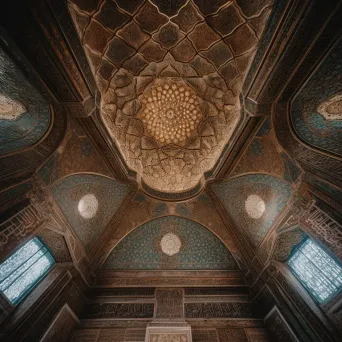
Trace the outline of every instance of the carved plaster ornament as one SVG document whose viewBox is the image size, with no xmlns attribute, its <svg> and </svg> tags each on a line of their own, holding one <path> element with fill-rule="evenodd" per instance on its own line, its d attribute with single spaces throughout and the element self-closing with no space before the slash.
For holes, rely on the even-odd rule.
<svg viewBox="0 0 342 342">
<path fill-rule="evenodd" d="M 338 94 L 321 103 L 317 108 L 317 112 L 323 116 L 326 120 L 331 121 L 342 120 L 342 94 Z"/>
<path fill-rule="evenodd" d="M 178 236 L 172 233 L 166 233 L 162 238 L 160 244 L 162 250 L 166 255 L 171 256 L 176 255 L 180 250 L 182 243 L 181 245 L 181 241 Z"/>
<path fill-rule="evenodd" d="M 257 47 L 268 16 L 262 16 L 257 29 L 252 29 L 254 18 L 250 18 L 248 6 L 238 7 L 236 3 L 228 0 L 222 1 L 209 16 L 207 9 L 209 1 L 194 5 L 193 1 L 173 1 L 176 11 L 165 10 L 165 1 L 146 1 L 132 11 L 125 1 L 116 2 L 116 6 L 101 6 L 98 12 L 84 10 L 76 0 L 69 0 L 69 9 L 84 48 L 101 95 L 100 115 L 103 122 L 129 168 L 138 174 L 137 179 L 153 191 L 176 194 L 190 191 L 201 185 L 206 172 L 214 167 L 235 131 L 241 117 L 240 95 L 244 79 Z M 80 24 L 79 16 L 84 17 L 91 23 L 86 31 Z M 228 25 L 223 25 L 228 9 L 235 19 Z M 122 21 L 105 21 L 100 18 L 116 17 L 118 12 Z M 265 10 L 271 6 L 267 0 L 262 6 Z M 187 13 L 192 13 L 190 21 Z M 127 11 L 134 17 L 133 21 Z"/>
<path fill-rule="evenodd" d="M 261 218 L 261 217 L 265 211 L 265 202 L 257 195 L 254 194 L 249 196 L 245 202 L 245 209 L 249 217 L 254 218 L 252 219 L 257 219 Z"/>
<path fill-rule="evenodd" d="M 193 90 L 183 82 L 178 82 L 170 80 L 156 84 L 143 95 L 141 100 L 142 108 L 138 116 L 143 122 L 147 133 L 157 141 L 160 146 L 171 144 L 184 144 L 185 140 L 194 135 L 194 132 L 203 117 L 197 96 Z"/>
<path fill-rule="evenodd" d="M 80 214 L 83 218 L 88 219 L 95 217 L 96 214 L 98 209 L 98 201 L 94 194 L 85 194 L 80 200 L 78 204 L 78 210 Z"/>
<path fill-rule="evenodd" d="M 27 112 L 27 110 L 25 106 L 21 103 L 17 101 L 12 99 L 4 94 L 0 94 L 0 120 L 17 120 L 23 113 Z"/>
<path fill-rule="evenodd" d="M 154 334 L 150 336 L 150 342 L 188 342 L 188 338 L 186 334 Z"/>
</svg>

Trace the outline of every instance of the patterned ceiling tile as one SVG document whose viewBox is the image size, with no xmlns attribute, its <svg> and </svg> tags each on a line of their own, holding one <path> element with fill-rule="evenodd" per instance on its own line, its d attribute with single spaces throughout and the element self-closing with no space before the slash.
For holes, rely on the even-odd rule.
<svg viewBox="0 0 342 342">
<path fill-rule="evenodd" d="M 133 49 L 129 46 L 122 40 L 120 38 L 114 37 L 109 43 L 108 48 L 106 52 L 106 57 L 119 68 L 126 59 L 127 59 L 135 53 L 135 50 Z"/>
<path fill-rule="evenodd" d="M 292 187 L 286 182 L 278 178 L 269 175 L 259 174 L 251 174 L 234 178 L 230 180 L 214 184 L 213 189 L 226 209 L 228 213 L 238 229 L 253 247 L 257 247 L 261 242 L 282 211 L 285 209 L 292 195 Z M 255 195 L 260 197 L 264 202 L 265 210 L 259 218 L 253 218 L 247 214 L 246 207 L 246 202 L 250 195 Z"/>
<path fill-rule="evenodd" d="M 149 40 L 141 47 L 139 51 L 147 60 L 151 61 L 155 61 L 157 62 L 161 61 L 164 57 L 166 55 L 167 51 L 160 46 L 161 45 L 157 43 L 152 40 Z"/>
<path fill-rule="evenodd" d="M 184 6 L 187 1 L 188 0 L 151 0 L 158 8 L 160 12 L 165 14 L 168 16 L 172 16 L 176 15 L 182 6 Z"/>
<path fill-rule="evenodd" d="M 273 0 L 252 0 L 254 1 L 246 0 L 236 0 L 236 2 L 246 16 L 249 17 L 255 16 L 261 13 L 264 8 L 269 7 L 273 4 Z"/>
<path fill-rule="evenodd" d="M 225 4 L 231 2 L 227 0 L 209 0 L 211 1 L 203 0 L 194 0 L 195 3 L 203 14 L 206 15 L 208 15 L 217 12 L 219 8 L 220 8 L 225 5 Z"/>
<path fill-rule="evenodd" d="M 163 25 L 168 21 L 167 17 L 159 13 L 157 8 L 150 3 L 151 2 L 146 2 L 144 6 L 141 9 L 138 14 L 135 18 L 139 25 L 140 25 L 141 29 L 149 33 L 152 33 L 156 31 Z"/>
<path fill-rule="evenodd" d="M 253 57 L 254 57 L 255 50 L 252 50 L 242 55 L 235 58 L 237 68 L 238 68 L 240 74 L 244 74 L 249 66 Z"/>
<path fill-rule="evenodd" d="M 198 24 L 195 28 L 188 36 L 197 50 L 205 50 L 209 48 L 212 44 L 216 42 L 220 39 L 219 35 L 214 32 L 205 22 Z"/>
<path fill-rule="evenodd" d="M 95 12 L 98 8 L 101 3 L 100 1 L 96 0 L 73 0 L 73 3 L 81 10 L 86 12 L 90 14 Z"/>
<path fill-rule="evenodd" d="M 203 226 L 193 221 L 184 218 L 173 216 L 166 216 L 146 223 L 136 229 L 128 235 L 116 246 L 108 257 L 102 269 L 135 269 L 154 270 L 158 269 L 189 270 L 237 270 L 238 267 L 232 255 L 220 240 L 216 236 Z M 177 243 L 176 254 L 170 256 L 162 252 L 162 247 L 170 250 L 174 247 L 171 240 L 167 246 L 160 244 L 163 238 L 167 234 L 174 235 L 178 238 Z M 180 249 L 178 253 L 178 246 Z"/>
<path fill-rule="evenodd" d="M 131 22 L 118 32 L 117 35 L 134 48 L 137 49 L 146 41 L 150 38 L 150 36 L 142 31 L 137 23 L 133 21 L 131 21 Z"/>
<path fill-rule="evenodd" d="M 141 5 L 143 4 L 144 0 L 128 0 L 130 1 L 124 0 L 114 0 L 120 8 L 131 14 L 134 14 Z"/>
<path fill-rule="evenodd" d="M 56 202 L 74 230 L 76 234 L 86 250 L 88 251 L 104 230 L 111 219 L 115 214 L 129 190 L 129 186 L 109 178 L 101 176 L 89 174 L 78 174 L 61 179 L 52 186 L 51 192 Z M 81 198 L 87 194 L 91 194 L 95 196 L 98 202 L 98 208 L 93 218 L 84 218 L 80 215 L 79 206 Z"/>
<path fill-rule="evenodd" d="M 195 24 L 199 22 L 204 20 L 204 18 L 200 15 L 195 7 L 191 1 L 186 5 L 186 6 L 182 8 L 176 17 L 172 18 L 172 21 L 176 23 L 180 28 L 183 32 L 187 33 L 191 30 L 192 30 Z"/>
<path fill-rule="evenodd" d="M 219 69 L 220 74 L 221 74 L 228 85 L 229 87 L 231 83 L 235 78 L 235 77 L 239 75 L 239 72 L 236 66 L 234 59 L 223 66 Z"/>
<path fill-rule="evenodd" d="M 112 76 L 115 71 L 117 71 L 117 70 L 116 66 L 106 59 L 102 59 L 102 62 L 100 67 L 97 72 L 105 79 L 111 79 Z"/>
<path fill-rule="evenodd" d="M 235 36 L 232 32 L 245 23 L 241 9 L 237 10 L 236 3 L 228 0 L 198 1 L 167 1 L 158 0 L 125 2 L 120 0 L 115 2 L 119 8 L 112 6 L 113 17 L 119 13 L 134 14 L 132 19 L 117 30 L 108 46 L 107 37 L 99 39 L 99 46 L 89 47 L 85 43 L 85 49 L 102 96 L 101 115 L 103 122 L 130 168 L 137 172 L 150 191 L 175 192 L 190 190 L 199 186 L 199 181 L 204 173 L 212 168 L 230 139 L 241 116 L 239 96 L 244 79 L 245 73 L 257 47 L 258 39 L 252 35 L 249 26 L 243 26 Z M 197 136 L 192 136 L 191 114 L 195 106 L 187 99 L 179 102 L 186 106 L 174 116 L 169 110 L 168 115 L 173 124 L 167 125 L 170 132 L 161 127 L 163 111 L 157 110 L 159 103 L 174 102 L 173 98 L 180 96 L 177 89 L 156 92 L 159 84 L 171 79 L 178 84 L 184 83 L 184 88 L 193 89 L 203 112 L 202 121 L 198 126 Z M 175 142 L 164 147 L 159 142 L 173 134 L 178 141 L 177 134 L 182 137 L 187 136 L 187 141 Z M 259 34 L 265 24 L 263 10 L 249 21 L 253 20 Z M 85 19 L 82 17 L 78 31 L 81 38 Z M 100 15 L 101 11 L 88 14 L 89 21 Z M 154 131 L 162 139 L 158 141 L 148 133 Z M 117 28 L 108 23 L 106 32 L 112 32 Z M 71 2 L 71 6 L 83 16 L 86 12 L 81 12 Z M 76 25 L 79 20 L 75 12 L 72 16 Z M 146 106 L 141 104 L 143 99 L 149 102 Z M 141 121 L 142 116 L 146 119 L 145 126 Z M 183 113 L 186 119 L 179 117 L 179 113 Z M 240 37 L 246 32 L 246 40 Z M 124 78 L 130 81 L 123 85 Z M 184 126 L 180 127 L 178 122 L 183 122 Z M 254 0 L 249 6 L 255 7 Z M 101 55 L 104 48 L 105 58 Z M 115 65 L 114 69 L 107 61 Z M 223 40 L 228 37 L 228 43 Z"/>
<path fill-rule="evenodd" d="M 203 58 L 200 56 L 196 56 L 190 63 L 194 69 L 195 69 L 199 76 L 201 76 L 201 77 L 207 74 L 211 73 L 215 71 L 214 67 Z"/>
<path fill-rule="evenodd" d="M 253 31 L 248 24 L 243 24 L 245 25 L 240 26 L 232 35 L 226 38 L 225 37 L 225 42 L 229 44 L 231 47 L 235 55 L 240 55 L 249 50 L 255 47 L 258 42 L 258 40 Z"/>
<path fill-rule="evenodd" d="M 206 20 L 208 24 L 221 34 L 222 36 L 226 36 L 230 34 L 240 25 L 245 21 L 240 15 L 238 10 L 232 2 L 230 5 L 219 11 L 216 15 L 208 17 Z"/>
<path fill-rule="evenodd" d="M 6 154 L 17 150 L 31 146 L 39 141 L 47 130 L 50 125 L 51 117 L 49 105 L 36 89 L 26 78 L 22 72 L 3 50 L 0 49 L 0 95 L 2 95 L 0 99 L 0 155 Z M 7 120 L 11 112 L 13 120 Z"/>
<path fill-rule="evenodd" d="M 342 56 L 342 40 L 339 40 L 329 54 L 310 79 L 295 97 L 291 110 L 292 121 L 295 130 L 299 137 L 307 143 L 326 151 L 342 156 L 342 120 L 326 120 L 324 116 L 318 112 L 318 108 L 321 104 L 337 95 L 342 95 L 342 84 L 341 80 L 342 68 L 341 54 Z M 330 106 L 332 111 L 334 106 Z M 334 109 L 338 109 L 337 105 Z"/>
<path fill-rule="evenodd" d="M 180 31 L 177 25 L 169 22 L 165 26 L 161 27 L 157 34 L 153 34 L 153 38 L 161 44 L 165 49 L 169 49 L 176 45 L 180 40 L 184 38 L 184 34 L 180 32 Z"/>
<path fill-rule="evenodd" d="M 172 55 L 174 56 L 175 60 L 186 63 L 193 59 L 193 58 L 196 54 L 196 52 L 191 43 L 186 37 L 184 40 L 179 43 L 176 47 L 171 50 Z"/>
<path fill-rule="evenodd" d="M 148 62 L 139 54 L 135 54 L 135 55 L 124 62 L 123 67 L 124 68 L 129 71 L 135 75 L 138 75 L 141 70 L 148 65 Z"/>
<path fill-rule="evenodd" d="M 209 50 L 200 53 L 209 60 L 218 69 L 229 60 L 233 58 L 233 55 L 228 45 L 223 42 L 224 41 L 218 41 L 220 42 L 214 44 Z"/>
<path fill-rule="evenodd" d="M 115 3 L 111 0 L 105 0 L 99 12 L 98 11 L 94 17 L 94 19 L 95 19 L 100 22 L 103 26 L 113 31 L 115 31 L 129 21 L 130 17 L 126 14 L 118 10 L 118 9 Z"/>
<path fill-rule="evenodd" d="M 105 51 L 108 42 L 112 35 L 110 31 L 106 30 L 103 26 L 94 20 L 91 20 L 91 21 L 86 30 L 83 39 L 84 44 L 85 44 L 91 48 L 92 50 L 101 54 Z"/>
</svg>

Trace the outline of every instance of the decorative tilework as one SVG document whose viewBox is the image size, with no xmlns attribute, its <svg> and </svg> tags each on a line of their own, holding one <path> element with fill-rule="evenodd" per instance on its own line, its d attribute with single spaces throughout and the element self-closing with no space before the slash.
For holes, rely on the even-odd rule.
<svg viewBox="0 0 342 342">
<path fill-rule="evenodd" d="M 15 120 L 0 120 L 0 155 L 15 151 L 32 145 L 39 141 L 47 130 L 50 124 L 51 118 L 49 106 L 43 98 L 29 82 L 20 70 L 4 52 L 0 48 L 0 93 L 12 99 L 21 103 L 27 108 L 27 112 L 23 113 Z"/>
<path fill-rule="evenodd" d="M 79 174 L 67 177 L 55 183 L 51 189 L 52 194 L 54 198 L 71 225 L 86 250 L 89 250 L 92 245 L 104 230 L 112 217 L 118 209 L 124 198 L 128 194 L 129 186 L 109 178 L 101 176 L 88 174 Z M 81 197 L 89 193 L 94 194 L 98 200 L 99 208 L 95 217 L 89 219 L 85 219 L 78 213 L 78 204 Z"/>
<path fill-rule="evenodd" d="M 291 157 L 284 151 L 277 141 L 271 125 L 271 119 L 267 118 L 263 123 L 233 171 L 231 176 L 236 176 L 241 174 L 254 172 L 271 174 L 279 177 L 291 183 L 296 183 L 302 173 L 301 169 Z"/>
<path fill-rule="evenodd" d="M 342 63 L 341 59 L 342 53 L 342 39 L 336 45 L 314 75 L 308 82 L 296 97 L 292 109 L 292 119 L 294 127 L 297 133 L 303 140 L 309 144 L 330 152 L 342 155 L 342 144 L 340 143 L 342 139 L 342 121 L 329 121 L 316 111 L 319 105 L 333 96 L 342 93 L 342 84 L 341 80 L 342 68 Z"/>
<path fill-rule="evenodd" d="M 67 135 L 63 143 L 58 149 L 37 172 L 46 185 L 50 186 L 59 179 L 72 174 L 86 172 L 98 173 L 102 175 L 109 176 L 111 175 L 103 160 L 97 151 L 86 136 L 85 138 L 84 131 L 74 121 L 70 120 L 70 127 L 68 128 Z"/>
<path fill-rule="evenodd" d="M 297 165 L 292 158 L 290 158 L 288 154 L 284 152 L 283 151 L 280 155 L 283 161 L 284 165 L 284 179 L 289 182 L 292 183 L 296 182 L 296 181 L 302 172 L 300 168 Z"/>
<path fill-rule="evenodd" d="M 279 215 L 285 208 L 292 194 L 292 189 L 290 185 L 278 178 L 269 175 L 257 174 L 238 177 L 231 180 L 219 183 L 213 185 L 213 189 L 225 207 L 228 213 L 238 228 L 254 248 L 261 242 Z M 266 205 L 266 209 L 263 215 L 258 219 L 253 219 L 248 216 L 245 210 L 245 202 L 250 194 L 255 194 L 263 199 Z"/>
<path fill-rule="evenodd" d="M 237 270 L 238 267 L 232 255 L 220 240 L 211 232 L 201 225 L 195 222 L 184 218 L 173 216 L 168 216 L 150 221 L 139 227 L 123 239 L 111 253 L 103 266 L 104 269 L 136 269 L 153 270 L 157 269 L 190 270 Z M 165 255 L 161 250 L 160 243 L 163 236 L 168 233 L 174 233 L 180 238 L 182 245 L 179 252 L 175 255 L 171 256 Z"/>
</svg>

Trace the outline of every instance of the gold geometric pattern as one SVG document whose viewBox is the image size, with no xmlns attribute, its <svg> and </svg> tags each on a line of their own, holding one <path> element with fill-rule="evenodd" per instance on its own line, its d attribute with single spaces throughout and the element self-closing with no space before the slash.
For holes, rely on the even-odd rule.
<svg viewBox="0 0 342 342">
<path fill-rule="evenodd" d="M 192 136 L 194 131 L 202 117 L 201 111 L 197 97 L 193 90 L 183 82 L 177 82 L 170 80 L 155 84 L 149 91 L 145 91 L 141 99 L 142 107 L 141 113 L 137 115 L 143 122 L 148 135 L 156 139 L 161 146 L 172 143 L 176 144 L 181 143 Z"/>
</svg>

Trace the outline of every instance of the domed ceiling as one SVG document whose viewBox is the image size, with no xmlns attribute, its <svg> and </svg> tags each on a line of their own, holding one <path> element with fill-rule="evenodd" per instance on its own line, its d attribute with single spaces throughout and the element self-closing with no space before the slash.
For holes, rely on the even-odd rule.
<svg viewBox="0 0 342 342">
<path fill-rule="evenodd" d="M 256 49 L 270 12 L 271 0 L 248 1 L 244 0 L 228 1 L 223 0 L 209 1 L 198 0 L 164 1 L 155 0 L 147 1 L 142 0 L 132 1 L 120 0 L 92 1 L 72 0 L 69 4 L 70 12 L 83 45 L 102 97 L 101 104 L 101 117 L 110 134 L 118 146 L 129 168 L 135 171 L 148 186 L 161 192 L 180 192 L 188 190 L 196 186 L 205 172 L 213 168 L 225 146 L 230 140 L 239 121 L 241 111 L 239 97 L 246 72 Z"/>
</svg>

